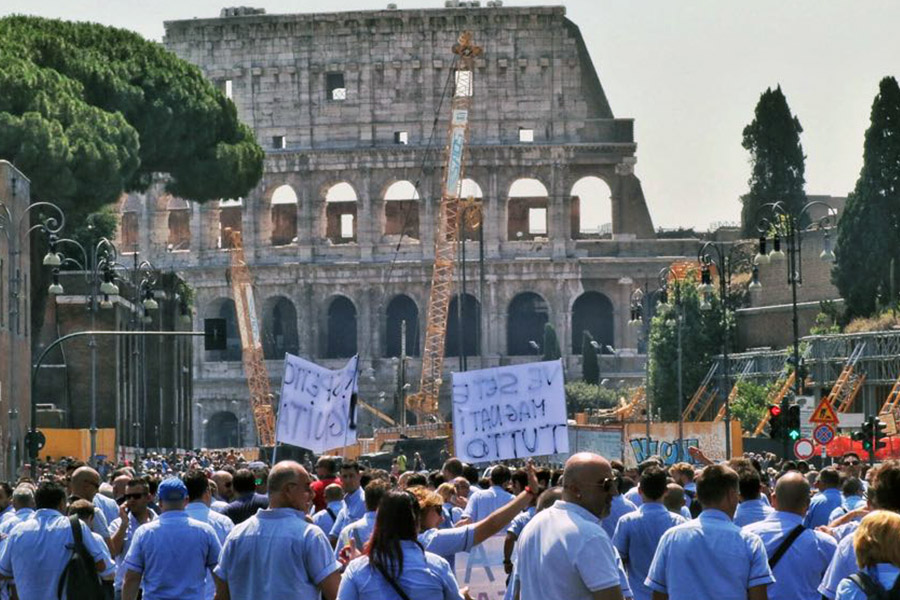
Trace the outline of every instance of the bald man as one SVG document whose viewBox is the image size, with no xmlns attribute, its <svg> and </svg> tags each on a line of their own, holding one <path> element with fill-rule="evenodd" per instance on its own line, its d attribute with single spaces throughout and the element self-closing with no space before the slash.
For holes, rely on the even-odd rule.
<svg viewBox="0 0 900 600">
<path fill-rule="evenodd" d="M 76 469 L 71 476 L 69 486 L 71 493 L 68 499 L 69 504 L 81 498 L 93 504 L 93 500 L 99 489 L 101 482 L 100 473 L 88 466 L 83 466 Z M 95 506 L 95 513 L 91 528 L 93 532 L 101 536 L 111 549 L 109 528 L 105 514 L 100 508 Z"/>
<path fill-rule="evenodd" d="M 283 461 L 274 466 L 268 476 L 269 508 L 259 510 L 256 514 L 240 524 L 230 533 L 224 545 L 219 563 L 214 572 L 217 587 L 216 598 L 220 600 L 251 600 L 257 598 L 295 598 L 299 600 L 318 600 L 320 592 L 324 600 L 334 600 L 340 583 L 339 566 L 334 557 L 330 542 L 320 528 L 308 522 L 304 512 L 311 500 L 310 477 L 306 470 L 294 461 Z"/>
<path fill-rule="evenodd" d="M 761 521 L 745 526 L 743 530 L 757 534 L 764 543 L 776 581 L 768 589 L 769 600 L 816 600 L 821 597 L 817 589 L 837 548 L 837 542 L 828 534 L 803 527 L 803 521 L 810 504 L 810 486 L 808 480 L 798 472 L 788 472 L 778 480 L 775 489 L 775 505 L 776 511 Z"/>
<path fill-rule="evenodd" d="M 594 453 L 578 453 L 569 458 L 565 466 L 562 499 L 549 508 L 537 514 L 525 528 L 518 541 L 520 599 L 528 600 L 622 600 L 622 592 L 616 554 L 609 537 L 602 528 L 600 520 L 609 513 L 615 482 L 610 462 Z"/>
</svg>

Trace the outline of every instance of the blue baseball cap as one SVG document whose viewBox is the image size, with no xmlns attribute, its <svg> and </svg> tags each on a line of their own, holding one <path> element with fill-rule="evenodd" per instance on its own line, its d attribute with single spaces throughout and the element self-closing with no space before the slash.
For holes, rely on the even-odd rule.
<svg viewBox="0 0 900 600">
<path fill-rule="evenodd" d="M 183 500 L 187 497 L 188 493 L 187 489 L 182 480 L 176 477 L 171 477 L 164 480 L 158 485 L 157 496 L 160 502 L 178 502 Z"/>
</svg>

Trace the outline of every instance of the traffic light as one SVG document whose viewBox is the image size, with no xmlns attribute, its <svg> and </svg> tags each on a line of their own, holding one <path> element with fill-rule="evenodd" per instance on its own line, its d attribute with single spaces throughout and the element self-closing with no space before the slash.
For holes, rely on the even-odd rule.
<svg viewBox="0 0 900 600">
<path fill-rule="evenodd" d="M 800 407 L 799 405 L 792 405 L 788 408 L 787 425 L 788 438 L 792 441 L 797 441 L 801 436 Z"/>
<path fill-rule="evenodd" d="M 861 441 L 863 449 L 871 453 L 878 450 L 886 447 L 886 442 L 882 441 L 883 438 L 887 437 L 885 431 L 887 425 L 876 416 L 872 416 L 863 423 L 861 431 L 852 434 L 852 440 Z"/>
<path fill-rule="evenodd" d="M 768 406 L 770 433 L 770 439 L 781 439 L 784 434 L 784 425 L 781 412 L 781 408 L 778 404 L 773 404 Z"/>
<path fill-rule="evenodd" d="M 854 432 L 851 436 L 852 440 L 862 442 L 863 449 L 870 452 L 872 447 L 872 440 L 873 424 L 871 418 L 864 421 L 859 432 Z"/>
<path fill-rule="evenodd" d="M 887 427 L 886 423 L 882 422 L 878 417 L 873 417 L 873 433 L 875 452 L 887 446 L 886 442 L 881 440 L 886 437 L 885 429 Z"/>
</svg>

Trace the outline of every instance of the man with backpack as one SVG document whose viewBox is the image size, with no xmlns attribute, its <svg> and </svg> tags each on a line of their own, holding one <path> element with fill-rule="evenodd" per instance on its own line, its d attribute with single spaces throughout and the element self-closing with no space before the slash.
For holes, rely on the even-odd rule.
<svg viewBox="0 0 900 600">
<path fill-rule="evenodd" d="M 60 592 L 65 591 L 67 600 L 103 597 L 95 595 L 100 585 L 98 573 L 105 569 L 104 553 L 87 527 L 75 517 L 74 522 L 65 516 L 66 506 L 66 489 L 56 482 L 42 482 L 36 490 L 35 499 L 37 510 L 33 516 L 14 527 L 0 552 L 0 577 L 14 579 L 19 600 L 48 600 L 60 597 Z M 96 585 L 95 591 L 86 588 L 84 583 L 74 585 L 78 582 L 88 582 Z M 92 562 L 93 572 L 87 571 L 86 561 Z M 59 585 L 65 571 L 66 577 L 64 586 Z M 73 547 L 80 551 L 73 553 Z"/>
</svg>

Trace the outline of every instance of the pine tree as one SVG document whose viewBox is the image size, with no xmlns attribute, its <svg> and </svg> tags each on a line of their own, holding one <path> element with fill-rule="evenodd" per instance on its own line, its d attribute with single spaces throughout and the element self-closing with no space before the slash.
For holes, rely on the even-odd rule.
<svg viewBox="0 0 900 600">
<path fill-rule="evenodd" d="M 553 326 L 549 323 L 545 323 L 543 337 L 543 355 L 542 360 L 547 361 L 557 360 L 562 357 L 557 335 Z"/>
<path fill-rule="evenodd" d="M 743 198 L 742 225 L 744 236 L 757 237 L 758 209 L 765 204 L 780 201 L 795 209 L 803 205 L 805 196 L 804 187 L 805 158 L 800 141 L 800 134 L 803 130 L 798 118 L 792 114 L 779 85 L 774 91 L 770 87 L 762 94 L 756 107 L 754 120 L 744 128 L 742 145 L 751 155 L 752 173 L 748 181 L 749 191 Z"/>
<path fill-rule="evenodd" d="M 584 382 L 595 385 L 599 384 L 600 379 L 599 358 L 597 352 L 592 343 L 594 340 L 589 331 L 585 330 L 582 337 L 582 378 Z"/>
<path fill-rule="evenodd" d="M 879 304 L 886 305 L 896 303 L 897 298 L 886 297 L 897 292 L 891 287 L 891 261 L 900 265 L 900 87 L 894 77 L 885 77 L 880 83 L 880 88 L 872 106 L 870 126 L 865 134 L 863 166 L 855 187 L 848 199 L 838 225 L 836 263 L 832 278 L 844 299 L 848 317 L 869 316 L 875 312 Z"/>
</svg>

